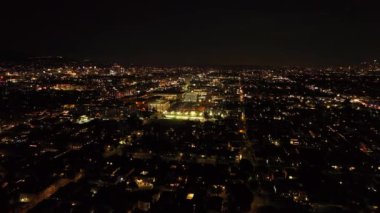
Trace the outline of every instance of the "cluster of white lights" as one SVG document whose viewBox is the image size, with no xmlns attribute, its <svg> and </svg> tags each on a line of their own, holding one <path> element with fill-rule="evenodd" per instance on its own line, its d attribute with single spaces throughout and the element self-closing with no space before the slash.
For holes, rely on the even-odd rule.
<svg viewBox="0 0 380 213">
<path fill-rule="evenodd" d="M 188 111 L 164 111 L 163 114 L 166 118 L 170 119 L 189 120 L 205 120 L 205 116 L 204 118 L 205 113 L 204 112 Z M 226 116 L 222 113 L 217 113 L 216 115 L 218 115 L 223 118 Z M 212 116 L 216 114 L 212 114 L 214 113 L 210 111 L 209 116 Z"/>
<path fill-rule="evenodd" d="M 204 118 L 204 114 L 205 113 L 201 112 L 198 113 L 194 111 L 188 112 L 189 111 L 184 112 L 180 111 L 173 111 L 169 112 L 165 111 L 162 113 L 164 114 L 166 118 L 172 119 L 189 120 L 203 120 Z"/>
</svg>

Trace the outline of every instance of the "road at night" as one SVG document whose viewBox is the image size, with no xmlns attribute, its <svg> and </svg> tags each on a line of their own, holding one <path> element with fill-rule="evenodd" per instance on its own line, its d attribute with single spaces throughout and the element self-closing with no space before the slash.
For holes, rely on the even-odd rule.
<svg viewBox="0 0 380 213">
<path fill-rule="evenodd" d="M 35 196 L 31 201 L 17 209 L 16 212 L 22 213 L 26 213 L 33 208 L 46 199 L 47 199 L 57 192 L 60 189 L 64 187 L 68 184 L 71 183 L 76 182 L 81 179 L 84 175 L 84 171 L 82 169 L 81 171 L 77 173 L 75 177 L 73 179 L 63 178 L 60 179 Z"/>
</svg>

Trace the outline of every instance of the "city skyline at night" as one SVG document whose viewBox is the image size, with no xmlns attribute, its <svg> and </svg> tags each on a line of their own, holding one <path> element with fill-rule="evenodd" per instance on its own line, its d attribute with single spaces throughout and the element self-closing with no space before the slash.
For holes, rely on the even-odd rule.
<svg viewBox="0 0 380 213">
<path fill-rule="evenodd" d="M 0 4 L 0 213 L 11 213 L 120 213 L 159 213 L 164 212 L 205 213 L 304 213 L 355 213 L 380 212 L 380 62 L 380 14 L 374 1 L 350 0 L 270 1 L 127 1 L 122 3 L 114 1 L 9 1 Z"/>
</svg>

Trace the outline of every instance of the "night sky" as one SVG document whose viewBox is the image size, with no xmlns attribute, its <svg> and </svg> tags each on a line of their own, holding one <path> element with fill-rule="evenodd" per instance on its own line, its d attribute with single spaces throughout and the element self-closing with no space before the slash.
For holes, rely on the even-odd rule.
<svg viewBox="0 0 380 213">
<path fill-rule="evenodd" d="M 113 62 L 141 64 L 175 65 L 179 64 L 202 65 L 213 64 L 232 65 L 341 65 L 358 63 L 364 60 L 380 59 L 380 7 L 375 3 L 364 0 L 295 1 L 232 1 L 228 3 L 220 1 L 213 1 L 206 4 L 201 1 L 146 1 L 138 0 L 121 3 L 106 1 L 99 3 L 95 1 L 65 1 L 12 1 L 0 3 L 0 52 L 33 56 L 59 55 L 81 59 L 87 58 L 104 62 Z"/>
</svg>

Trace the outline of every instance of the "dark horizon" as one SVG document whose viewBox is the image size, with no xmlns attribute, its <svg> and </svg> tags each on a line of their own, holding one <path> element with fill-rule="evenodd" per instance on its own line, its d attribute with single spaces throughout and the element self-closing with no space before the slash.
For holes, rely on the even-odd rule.
<svg viewBox="0 0 380 213">
<path fill-rule="evenodd" d="M 297 1 L 280 2 L 272 1 L 265 3 L 258 2 L 214 3 L 203 4 L 195 2 L 181 4 L 168 1 L 159 2 L 125 3 L 108 2 L 78 3 L 65 2 L 60 4 L 48 2 L 6 3 L 0 16 L 0 23 L 4 30 L 0 37 L 1 47 L 0 51 L 5 55 L 12 53 L 30 56 L 60 55 L 71 58 L 88 59 L 105 63 L 172 65 L 276 65 L 319 66 L 349 65 L 380 58 L 380 28 L 380 16 L 377 12 L 375 2 L 351 0 L 352 1 L 312 1 L 308 3 L 301 3 Z"/>
</svg>

